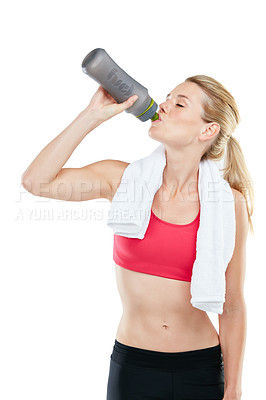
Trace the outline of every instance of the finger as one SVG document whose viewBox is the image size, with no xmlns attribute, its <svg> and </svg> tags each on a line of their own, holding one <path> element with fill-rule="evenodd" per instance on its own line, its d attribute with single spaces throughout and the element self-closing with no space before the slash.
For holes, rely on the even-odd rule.
<svg viewBox="0 0 266 400">
<path fill-rule="evenodd" d="M 128 108 L 134 104 L 134 103 L 138 98 L 138 96 L 136 95 L 134 95 L 132 96 L 123 103 L 121 104 L 124 104 L 125 108 Z"/>
</svg>

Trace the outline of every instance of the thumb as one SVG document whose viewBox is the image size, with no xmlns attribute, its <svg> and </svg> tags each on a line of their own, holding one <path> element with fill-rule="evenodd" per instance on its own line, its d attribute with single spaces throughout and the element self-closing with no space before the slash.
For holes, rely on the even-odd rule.
<svg viewBox="0 0 266 400">
<path fill-rule="evenodd" d="M 134 96 L 129 97 L 126 101 L 122 103 L 122 106 L 123 110 L 128 108 L 131 107 L 138 98 L 138 96 L 136 95 L 132 95 Z"/>
</svg>

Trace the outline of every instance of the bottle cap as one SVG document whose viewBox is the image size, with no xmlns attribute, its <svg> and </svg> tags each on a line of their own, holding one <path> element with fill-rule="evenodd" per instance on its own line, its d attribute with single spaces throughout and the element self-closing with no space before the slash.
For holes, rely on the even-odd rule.
<svg viewBox="0 0 266 400">
<path fill-rule="evenodd" d="M 153 121 L 154 121 L 160 118 L 159 117 L 159 116 L 157 112 L 155 112 L 154 116 L 150 119 Z"/>
</svg>

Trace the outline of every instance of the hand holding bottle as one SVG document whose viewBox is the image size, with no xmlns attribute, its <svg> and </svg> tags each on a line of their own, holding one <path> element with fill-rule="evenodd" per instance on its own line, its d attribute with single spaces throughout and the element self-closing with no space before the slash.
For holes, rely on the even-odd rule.
<svg viewBox="0 0 266 400">
<path fill-rule="evenodd" d="M 88 113 L 94 113 L 97 119 L 103 122 L 122 112 L 133 105 L 136 100 L 137 100 L 138 96 L 134 95 L 130 97 L 125 101 L 121 103 L 117 103 L 117 101 L 100 85 L 95 93 L 91 99 L 89 104 L 83 112 L 84 114 Z"/>
</svg>

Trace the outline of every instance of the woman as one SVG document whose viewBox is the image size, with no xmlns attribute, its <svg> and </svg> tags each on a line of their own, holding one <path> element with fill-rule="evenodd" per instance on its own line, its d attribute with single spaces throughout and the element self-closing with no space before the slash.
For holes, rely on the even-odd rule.
<svg viewBox="0 0 266 400">
<path fill-rule="evenodd" d="M 167 249 L 166 255 L 172 250 L 179 255 L 175 275 L 170 277 L 166 272 L 145 273 L 130 263 L 130 248 L 133 239 L 120 237 L 114 241 L 114 255 L 117 283 L 123 306 L 123 314 L 118 328 L 111 358 L 107 390 L 107 400 L 148 399 L 220 399 L 229 400 L 241 398 L 241 378 L 246 336 L 246 309 L 243 292 L 245 269 L 245 247 L 249 224 L 253 232 L 251 217 L 253 210 L 253 185 L 240 146 L 232 134 L 239 121 L 239 113 L 234 98 L 218 81 L 203 75 L 188 78 L 173 90 L 159 108 L 160 121 L 151 122 L 148 136 L 164 144 L 166 152 L 166 165 L 163 172 L 163 182 L 153 199 L 150 223 L 143 241 L 151 240 L 151 231 L 180 238 L 175 249 Z M 79 168 L 62 168 L 74 150 L 84 137 L 99 125 L 132 105 L 136 99 L 133 95 L 126 102 L 119 104 L 100 86 L 86 109 L 82 111 L 74 121 L 40 152 L 22 176 L 22 184 L 30 192 L 35 195 L 70 201 L 81 201 L 106 197 L 111 203 L 125 169 L 129 163 L 117 160 L 104 160 Z M 222 315 L 219 315 L 219 336 L 206 312 L 193 307 L 190 301 L 190 280 L 196 253 L 196 236 L 199 223 L 199 213 L 198 174 L 200 161 L 207 158 L 220 160 L 226 153 L 224 178 L 228 181 L 234 194 L 236 218 L 236 236 L 234 253 L 226 270 L 226 297 Z M 117 251 L 127 245 L 127 259 L 120 257 Z M 178 246 L 186 229 L 188 246 Z M 72 184 L 71 193 L 61 189 L 66 180 Z M 247 195 L 252 200 L 249 207 Z M 182 264 L 183 275 L 179 272 Z M 138 265 L 142 264 L 140 257 Z"/>
</svg>

